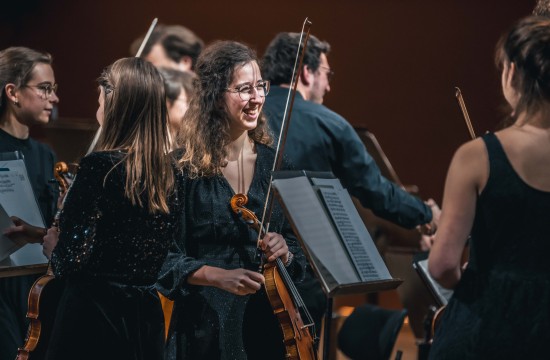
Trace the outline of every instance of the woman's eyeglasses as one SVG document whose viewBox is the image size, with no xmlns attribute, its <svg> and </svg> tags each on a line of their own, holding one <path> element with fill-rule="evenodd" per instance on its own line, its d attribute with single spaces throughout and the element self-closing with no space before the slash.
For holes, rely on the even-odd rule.
<svg viewBox="0 0 550 360">
<path fill-rule="evenodd" d="M 43 100 L 46 100 L 50 98 L 50 97 L 53 93 L 57 93 L 58 86 L 57 82 L 56 84 L 46 83 L 42 83 L 44 84 L 32 85 L 25 85 L 22 87 L 28 87 L 35 88 L 38 90 L 39 94 Z"/>
<path fill-rule="evenodd" d="M 235 88 L 227 88 L 226 90 L 234 93 L 238 93 L 240 97 L 243 101 L 249 101 L 252 97 L 254 93 L 254 89 L 260 97 L 265 97 L 269 92 L 270 85 L 269 81 L 260 81 L 254 86 L 250 84 L 246 84 L 239 86 Z"/>
</svg>

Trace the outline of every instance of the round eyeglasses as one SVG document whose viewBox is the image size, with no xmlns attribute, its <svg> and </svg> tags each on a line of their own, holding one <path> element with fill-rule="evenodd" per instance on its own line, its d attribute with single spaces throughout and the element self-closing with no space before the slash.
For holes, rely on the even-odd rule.
<svg viewBox="0 0 550 360">
<path fill-rule="evenodd" d="M 55 93 L 57 94 L 58 85 L 57 83 L 53 84 L 49 83 L 43 83 L 45 84 L 31 85 L 25 85 L 22 87 L 27 87 L 36 88 L 39 92 L 39 94 L 43 100 L 45 100 L 49 99 L 52 94 Z"/>
<path fill-rule="evenodd" d="M 265 97 L 269 93 L 270 83 L 269 81 L 260 81 L 254 86 L 250 84 L 244 84 L 239 86 L 235 88 L 228 88 L 225 90 L 234 93 L 238 93 L 240 97 L 243 101 L 249 101 L 254 95 L 254 91 L 256 91 L 260 97 Z"/>
</svg>

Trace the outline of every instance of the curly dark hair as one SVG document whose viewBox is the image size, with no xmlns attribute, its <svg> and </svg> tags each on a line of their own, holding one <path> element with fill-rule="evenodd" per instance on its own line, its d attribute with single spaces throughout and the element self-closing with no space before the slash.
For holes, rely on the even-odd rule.
<svg viewBox="0 0 550 360">
<path fill-rule="evenodd" d="M 291 84 L 292 72 L 300 38 L 300 33 L 281 32 L 277 35 L 268 46 L 262 60 L 262 73 L 265 79 L 270 81 L 272 85 Z M 329 43 L 320 40 L 314 36 L 310 35 L 304 57 L 303 64 L 313 71 L 317 71 L 320 65 L 322 53 L 327 54 L 331 51 Z"/>
<path fill-rule="evenodd" d="M 254 50 L 244 44 L 232 41 L 217 41 L 206 47 L 197 60 L 196 71 L 197 77 L 194 81 L 194 91 L 191 97 L 188 109 L 184 117 L 182 127 L 178 137 L 178 145 L 184 148 L 184 153 L 178 162 L 181 167 L 185 167 L 191 177 L 209 176 L 221 173 L 221 169 L 227 164 L 226 158 L 227 154 L 226 146 L 230 143 L 230 119 L 224 96 L 227 88 L 232 82 L 235 69 L 252 62 L 258 62 L 257 56 Z M 256 128 L 248 132 L 249 137 L 255 142 L 270 145 L 272 141 L 267 128 L 267 121 L 261 112 Z"/>
<path fill-rule="evenodd" d="M 538 0 L 536 5 L 533 11 L 533 15 L 550 17 L 550 0 Z"/>
<path fill-rule="evenodd" d="M 530 115 L 539 111 L 550 102 L 550 19 L 546 17 L 531 16 L 519 20 L 508 33 L 501 37 L 497 45 L 495 60 L 498 68 L 502 68 L 505 64 L 513 63 L 516 69 L 513 80 L 512 85 L 521 95 L 515 111 L 516 115 L 525 112 Z"/>
</svg>

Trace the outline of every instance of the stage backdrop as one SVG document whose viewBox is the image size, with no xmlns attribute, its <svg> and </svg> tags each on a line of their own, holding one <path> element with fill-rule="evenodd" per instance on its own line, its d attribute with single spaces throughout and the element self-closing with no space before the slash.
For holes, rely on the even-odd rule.
<svg viewBox="0 0 550 360">
<path fill-rule="evenodd" d="M 262 53 L 274 35 L 282 31 L 299 31 L 306 16 L 313 22 L 312 33 L 331 43 L 330 65 L 336 73 L 324 103 L 348 119 L 355 126 L 367 127 L 375 134 L 403 182 L 419 186 L 421 195 L 441 201 L 442 188 L 448 164 L 456 147 L 470 138 L 454 97 L 454 86 L 461 87 L 477 134 L 493 130 L 503 116 L 499 109 L 504 101 L 500 91 L 499 75 L 494 66 L 494 47 L 499 36 L 516 20 L 530 13 L 536 1 L 462 0 L 362 0 L 314 1 L 280 0 L 271 2 L 243 0 L 239 1 L 158 0 L 154 1 L 110 0 L 20 0 L 3 4 L 0 13 L 0 48 L 22 45 L 50 52 L 55 58 L 54 68 L 59 86 L 60 131 L 53 135 L 51 131 L 34 129 L 32 134 L 52 144 L 63 157 L 76 157 L 86 147 L 85 140 L 68 141 L 73 124 L 77 131 L 89 132 L 93 128 L 97 101 L 96 79 L 104 67 L 118 58 L 129 56 L 129 46 L 133 39 L 146 31 L 155 16 L 161 23 L 185 25 L 197 33 L 207 43 L 217 39 L 232 39 L 246 42 Z"/>
</svg>

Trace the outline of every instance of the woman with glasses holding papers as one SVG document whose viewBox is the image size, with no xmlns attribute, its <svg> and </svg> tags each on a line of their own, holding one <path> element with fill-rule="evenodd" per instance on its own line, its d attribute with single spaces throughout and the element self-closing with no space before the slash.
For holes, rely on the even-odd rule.
<svg viewBox="0 0 550 360">
<path fill-rule="evenodd" d="M 35 125 L 46 125 L 50 120 L 54 107 L 59 102 L 51 55 L 23 47 L 13 47 L 0 51 L 0 152 L 20 151 L 23 155 L 31 186 L 47 226 L 52 223 L 56 208 L 57 194 L 56 186 L 49 182 L 54 178 L 53 171 L 56 160 L 54 152 L 46 145 L 38 142 L 29 137 L 29 128 Z M 14 360 L 18 347 L 23 345 L 29 323 L 26 318 L 28 293 L 33 283 L 39 275 L 26 275 L 0 279 L 0 360 Z M 0 229 L 7 236 L 13 240 L 31 242 L 41 242 L 46 229 L 31 226 L 13 216 L 15 226 L 7 229 Z"/>
</svg>

